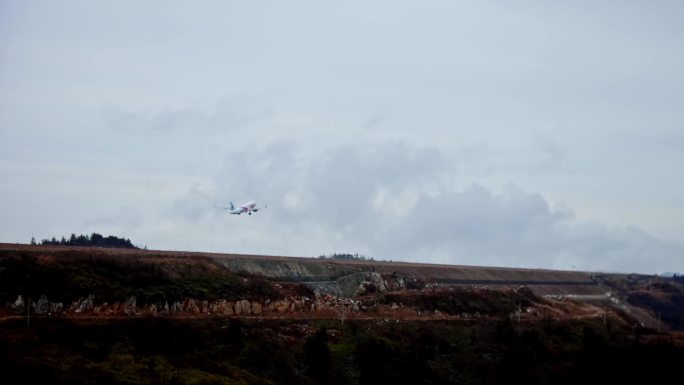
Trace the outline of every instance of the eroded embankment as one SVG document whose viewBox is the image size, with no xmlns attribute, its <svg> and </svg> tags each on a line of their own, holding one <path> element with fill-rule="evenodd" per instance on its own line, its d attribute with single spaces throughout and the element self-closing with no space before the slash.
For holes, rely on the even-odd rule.
<svg viewBox="0 0 684 385">
<path fill-rule="evenodd" d="M 536 286 L 545 294 L 600 294 L 605 292 L 605 287 L 601 288 L 593 278 L 592 273 L 582 272 L 524 269 L 514 269 L 487 267 L 436 265 L 409 263 L 362 261 L 342 261 L 314 259 L 305 259 L 285 260 L 281 258 L 252 258 L 240 256 L 215 256 L 217 262 L 234 272 L 242 272 L 261 275 L 278 280 L 304 283 L 317 291 L 338 296 L 349 297 L 365 293 L 370 286 L 380 291 L 419 288 L 432 285 L 452 286 L 456 285 L 483 286 L 506 286 L 510 287 L 527 286 L 535 290 Z"/>
<path fill-rule="evenodd" d="M 0 294 L 5 315 L 29 313 L 40 315 L 115 317 L 124 316 L 217 316 L 293 318 L 301 317 L 320 318 L 356 317 L 361 318 L 441 318 L 460 319 L 513 316 L 517 318 L 595 316 L 601 314 L 594 305 L 574 306 L 574 313 L 562 310 L 567 304 L 545 300 L 539 295 L 604 295 L 606 288 L 597 284 L 589 273 L 559 271 L 378 262 L 174 252 L 10 245 L 0 245 Z"/>
<path fill-rule="evenodd" d="M 0 244 L 0 255 L 25 255 L 50 260 L 86 256 L 103 260 L 112 259 L 151 264 L 172 274 L 182 274 L 200 265 L 217 272 L 227 269 L 230 273 L 265 277 L 282 282 L 303 283 L 321 293 L 344 297 L 352 297 L 370 291 L 379 291 L 413 289 L 440 285 L 445 286 L 462 285 L 475 286 L 505 286 L 510 287 L 527 286 L 543 295 L 564 294 L 603 294 L 607 290 L 595 281 L 593 273 L 570 271 L 556 271 L 552 270 L 443 265 L 396 262 L 363 261 L 269 256 L 257 256 L 233 254 L 192 253 L 161 251 L 57 247 Z"/>
</svg>

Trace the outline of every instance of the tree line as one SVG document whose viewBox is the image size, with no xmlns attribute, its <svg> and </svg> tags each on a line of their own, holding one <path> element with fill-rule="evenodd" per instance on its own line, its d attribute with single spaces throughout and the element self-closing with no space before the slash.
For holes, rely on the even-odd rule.
<svg viewBox="0 0 684 385">
<path fill-rule="evenodd" d="M 125 248 L 138 249 L 138 247 L 132 244 L 130 240 L 126 238 L 120 238 L 115 236 L 109 235 L 105 237 L 97 233 L 93 233 L 90 235 L 76 235 L 72 233 L 68 239 L 63 236 L 59 240 L 54 237 L 50 239 L 44 239 L 37 243 L 34 237 L 31 238 L 31 245 L 41 245 L 64 246 L 98 247 L 113 248 Z"/>
<path fill-rule="evenodd" d="M 369 258 L 363 255 L 359 255 L 358 253 L 350 254 L 352 253 L 332 253 L 334 254 L 324 255 L 320 255 L 319 258 L 322 259 L 348 260 L 359 260 L 364 261 L 368 260 L 369 261 L 374 261 L 373 257 Z"/>
</svg>

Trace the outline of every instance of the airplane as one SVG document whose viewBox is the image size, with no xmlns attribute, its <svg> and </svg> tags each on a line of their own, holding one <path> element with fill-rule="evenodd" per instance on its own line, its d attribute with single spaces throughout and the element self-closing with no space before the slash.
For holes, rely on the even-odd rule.
<svg viewBox="0 0 684 385">
<path fill-rule="evenodd" d="M 230 207 L 224 207 L 216 206 L 225 210 L 229 210 L 229 213 L 239 215 L 243 213 L 247 213 L 249 215 L 262 209 L 257 207 L 255 201 L 250 201 L 236 208 L 233 204 L 233 202 L 230 202 Z M 266 208 L 266 206 L 263 207 Z"/>
</svg>

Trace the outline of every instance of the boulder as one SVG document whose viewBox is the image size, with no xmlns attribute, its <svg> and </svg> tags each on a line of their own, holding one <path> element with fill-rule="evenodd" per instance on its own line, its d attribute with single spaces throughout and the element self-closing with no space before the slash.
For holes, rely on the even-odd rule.
<svg viewBox="0 0 684 385">
<path fill-rule="evenodd" d="M 18 295 L 17 299 L 15 300 L 13 304 L 13 308 L 16 310 L 23 310 L 25 306 L 23 298 L 21 295 Z"/>
<path fill-rule="evenodd" d="M 89 311 L 93 309 L 94 307 L 94 295 L 91 294 L 84 298 L 83 298 L 79 301 L 74 302 L 71 307 L 75 313 L 80 313 Z"/>
<path fill-rule="evenodd" d="M 257 315 L 261 314 L 262 312 L 262 306 L 260 303 L 256 302 L 252 302 L 251 305 L 252 314 Z"/>
<path fill-rule="evenodd" d="M 33 310 L 35 314 L 47 314 L 50 310 L 49 302 L 46 296 L 45 295 L 41 295 L 38 301 L 32 304 Z"/>
<path fill-rule="evenodd" d="M 246 300 L 242 300 L 238 302 L 240 305 L 241 309 L 241 313 L 247 315 L 251 314 L 251 305 L 249 301 Z"/>
</svg>

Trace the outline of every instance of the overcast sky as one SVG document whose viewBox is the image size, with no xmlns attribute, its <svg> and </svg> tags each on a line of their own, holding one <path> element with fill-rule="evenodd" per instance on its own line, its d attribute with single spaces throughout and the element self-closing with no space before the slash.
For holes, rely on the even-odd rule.
<svg viewBox="0 0 684 385">
<path fill-rule="evenodd" d="M 355 251 L 379 259 L 466 264 L 653 273 L 684 270 L 684 6 L 682 1 L 183 1 L 4 1 L 0 1 L 0 242 L 14 242 L 91 232 L 124 236 L 147 248 L 303 256 Z M 231 216 L 213 206 L 254 200 L 269 208 L 252 216 Z"/>
</svg>

